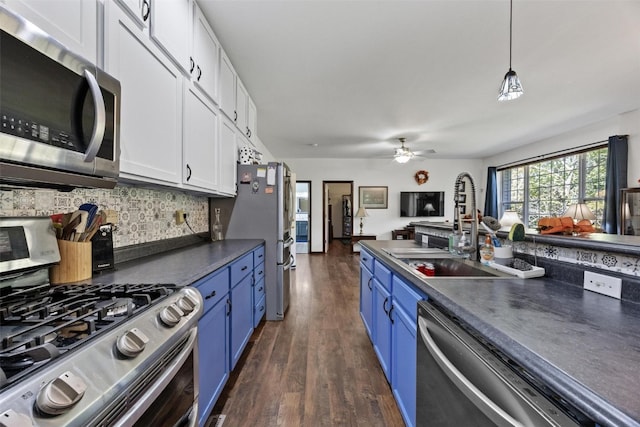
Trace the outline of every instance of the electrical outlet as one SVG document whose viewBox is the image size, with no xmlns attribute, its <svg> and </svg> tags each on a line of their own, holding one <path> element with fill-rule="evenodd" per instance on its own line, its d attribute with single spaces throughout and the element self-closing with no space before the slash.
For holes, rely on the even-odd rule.
<svg viewBox="0 0 640 427">
<path fill-rule="evenodd" d="M 584 280 L 583 285 L 584 289 L 619 299 L 621 299 L 621 291 L 622 283 L 622 279 L 596 273 L 585 271 L 584 274 Z"/>
<path fill-rule="evenodd" d="M 185 215 L 183 210 L 176 210 L 175 215 L 175 217 L 176 225 L 180 225 L 184 223 L 184 219 Z"/>
</svg>

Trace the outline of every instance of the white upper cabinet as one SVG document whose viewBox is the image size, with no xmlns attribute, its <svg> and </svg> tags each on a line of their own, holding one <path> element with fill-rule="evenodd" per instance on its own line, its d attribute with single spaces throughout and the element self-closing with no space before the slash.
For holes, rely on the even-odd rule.
<svg viewBox="0 0 640 427">
<path fill-rule="evenodd" d="M 151 4 L 151 13 L 150 36 L 176 63 L 183 71 L 187 71 L 190 65 L 189 60 L 189 53 L 191 49 L 192 25 L 192 0 L 153 0 Z"/>
<path fill-rule="evenodd" d="M 185 92 L 184 117 L 183 164 L 183 183 L 188 186 L 195 186 L 207 190 L 217 191 L 220 159 L 218 153 L 219 137 L 218 133 L 219 113 L 209 100 L 193 87 L 188 87 Z"/>
<path fill-rule="evenodd" d="M 252 99 L 248 96 L 247 117 L 247 137 L 253 142 L 255 142 L 257 138 L 257 110 L 255 104 Z"/>
<path fill-rule="evenodd" d="M 219 96 L 220 102 L 219 104 L 222 111 L 235 123 L 237 117 L 235 108 L 236 104 L 236 73 L 228 57 L 221 47 L 220 52 L 219 83 Z"/>
<path fill-rule="evenodd" d="M 98 51 L 97 30 L 98 16 L 96 0 L 66 0 L 63 6 L 58 1 L 44 0 L 5 0 L 6 6 L 19 15 L 30 21 L 63 44 L 70 50 L 95 64 L 101 65 L 98 61 Z"/>
<path fill-rule="evenodd" d="M 237 179 L 237 156 L 238 152 L 236 140 L 236 130 L 235 125 L 227 116 L 222 115 L 220 130 L 220 147 L 219 151 L 220 155 L 219 171 L 220 169 L 219 188 L 220 193 L 227 195 L 236 195 L 237 191 L 236 185 Z"/>
<path fill-rule="evenodd" d="M 109 2 L 105 5 L 105 70 L 120 81 L 122 94 L 120 139 L 121 143 L 121 178 L 175 186 L 181 183 L 182 177 L 181 169 L 183 76 L 177 68 L 143 32 L 117 4 Z"/>
<path fill-rule="evenodd" d="M 186 75 L 189 68 L 189 53 L 191 48 L 192 26 L 192 0 L 105 0 L 105 3 L 116 1 L 130 16 L 135 24 L 162 49 L 167 56 L 171 58 Z"/>
<path fill-rule="evenodd" d="M 248 93 L 246 89 L 238 76 L 236 79 L 236 125 L 243 134 L 248 137 L 247 115 L 248 105 Z"/>
<path fill-rule="evenodd" d="M 194 3 L 193 44 L 193 53 L 190 59 L 190 72 L 192 81 L 213 101 L 219 105 L 218 88 L 219 56 L 219 44 L 209 24 L 198 6 Z"/>
</svg>

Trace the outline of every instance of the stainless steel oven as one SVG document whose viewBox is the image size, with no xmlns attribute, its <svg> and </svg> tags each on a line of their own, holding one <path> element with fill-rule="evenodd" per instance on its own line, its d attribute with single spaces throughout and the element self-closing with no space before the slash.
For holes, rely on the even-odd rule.
<svg viewBox="0 0 640 427">
<path fill-rule="evenodd" d="M 428 301 L 420 301 L 418 309 L 416 426 L 456 427 L 465 425 L 484 426 L 573 426 L 582 425 L 582 417 L 566 405 L 562 406 L 541 392 L 541 388 L 531 382 L 533 378 L 524 379 L 517 372 L 515 362 L 507 364 L 504 357 L 498 353 L 496 349 L 485 346 L 454 318 L 450 317 Z"/>
<path fill-rule="evenodd" d="M 59 260 L 59 253 L 46 241 L 55 240 L 50 219 L 44 218 L 0 218 L 0 251 L 3 260 L 0 281 L 0 421 L 3 425 L 40 426 L 194 426 L 197 422 L 198 377 L 197 326 L 203 308 L 202 297 L 196 289 L 165 283 L 85 283 L 51 286 L 48 281 L 48 266 Z"/>
<path fill-rule="evenodd" d="M 91 63 L 75 54 L 31 23 L 0 5 L 0 166 L 2 170 L 0 182 L 3 186 L 17 185 L 61 188 L 82 187 L 114 188 L 119 172 L 119 148 L 120 83 Z"/>
</svg>

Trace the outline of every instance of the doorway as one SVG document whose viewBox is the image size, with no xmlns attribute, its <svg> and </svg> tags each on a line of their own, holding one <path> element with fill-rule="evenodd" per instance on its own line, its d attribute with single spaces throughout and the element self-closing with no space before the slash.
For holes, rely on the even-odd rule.
<svg viewBox="0 0 640 427">
<path fill-rule="evenodd" d="M 296 253 L 309 253 L 311 246 L 311 236 L 310 232 L 311 228 L 311 181 L 296 181 Z"/>
<path fill-rule="evenodd" d="M 323 181 L 323 192 L 324 196 L 323 209 L 323 252 L 327 253 L 333 242 L 337 240 L 341 243 L 347 245 L 351 245 L 351 237 L 353 230 L 353 181 Z"/>
</svg>

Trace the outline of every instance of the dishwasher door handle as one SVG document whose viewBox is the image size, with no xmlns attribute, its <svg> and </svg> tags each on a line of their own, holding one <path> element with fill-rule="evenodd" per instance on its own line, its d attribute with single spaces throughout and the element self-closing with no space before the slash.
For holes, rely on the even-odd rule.
<svg viewBox="0 0 640 427">
<path fill-rule="evenodd" d="M 457 388 L 468 398 L 484 413 L 500 425 L 520 427 L 524 427 L 523 424 L 512 417 L 488 397 L 460 372 L 450 360 L 446 356 L 438 346 L 430 334 L 427 327 L 427 321 L 423 318 L 418 318 L 420 334 L 425 344 L 428 351 L 442 370 Z"/>
</svg>

